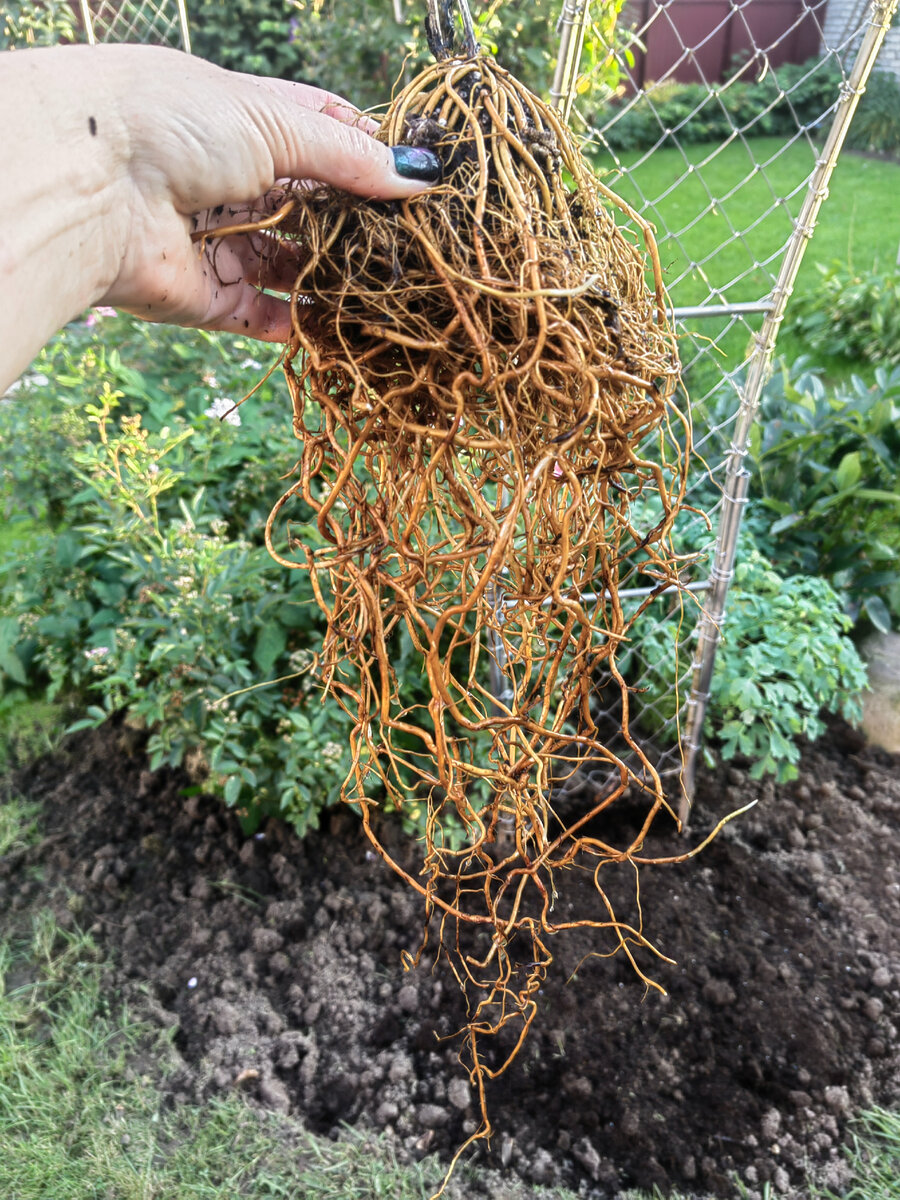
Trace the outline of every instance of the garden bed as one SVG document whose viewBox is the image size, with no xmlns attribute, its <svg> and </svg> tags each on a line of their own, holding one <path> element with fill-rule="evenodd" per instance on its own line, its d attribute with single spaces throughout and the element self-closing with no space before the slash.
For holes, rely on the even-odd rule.
<svg viewBox="0 0 900 1200">
<path fill-rule="evenodd" d="M 898 1102 L 897 1022 L 900 993 L 900 872 L 894 848 L 900 815 L 900 765 L 838 724 L 804 754 L 800 783 L 774 787 L 732 767 L 702 776 L 693 835 L 698 838 L 723 814 L 759 796 L 758 806 L 728 827 L 702 856 L 682 866 L 644 870 L 641 897 L 648 935 L 676 964 L 657 963 L 651 970 L 669 995 L 646 994 L 624 959 L 584 958 L 599 947 L 587 932 L 566 940 L 540 998 L 541 1011 L 525 1050 L 490 1096 L 495 1135 L 486 1160 L 529 1185 L 569 1185 L 587 1196 L 610 1197 L 625 1187 L 679 1188 L 688 1195 L 733 1197 L 739 1177 L 753 1197 L 770 1181 L 779 1200 L 808 1195 L 807 1172 L 825 1186 L 840 1188 L 849 1118 L 864 1107 Z M 235 816 L 204 796 L 184 796 L 185 778 L 167 770 L 151 773 L 131 731 L 110 724 L 70 739 L 63 751 L 38 762 L 15 782 L 19 794 L 43 804 L 43 841 L 0 860 L 0 906 L 13 922 L 49 902 L 64 921 L 89 928 L 117 966 L 121 994 L 145 1017 L 174 1030 L 182 1065 L 166 1084 L 174 1103 L 242 1089 L 257 1104 L 297 1114 L 315 1131 L 337 1136 L 344 1123 L 392 1131 L 399 1148 L 411 1156 L 452 1153 L 475 1119 L 453 1041 L 439 1042 L 465 1019 L 453 981 L 441 968 L 402 973 L 399 953 L 418 945 L 422 925 L 419 901 L 373 857 L 350 812 L 334 813 L 327 828 L 301 842 L 283 825 L 272 821 L 261 836 L 245 839 Z M 571 874 L 557 885 L 572 914 L 597 907 L 592 880 Z M 660 830 L 650 851 L 682 850 L 683 841 Z M 626 877 L 608 884 L 627 909 Z M 417 846 L 403 847 L 398 833 L 392 843 L 412 866 Z"/>
</svg>

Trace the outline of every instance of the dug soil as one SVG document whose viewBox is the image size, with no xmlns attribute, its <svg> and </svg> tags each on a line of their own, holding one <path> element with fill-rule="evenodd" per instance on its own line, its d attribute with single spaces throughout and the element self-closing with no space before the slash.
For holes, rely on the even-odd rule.
<svg viewBox="0 0 900 1200">
<path fill-rule="evenodd" d="M 837 1190 L 846 1180 L 843 1151 L 851 1116 L 871 1104 L 893 1105 L 900 1099 L 897 1023 L 900 994 L 900 867 L 895 849 L 900 816 L 900 760 L 861 745 L 849 729 L 836 724 L 822 741 L 804 751 L 800 782 L 775 787 L 731 766 L 702 777 L 690 837 L 698 841 L 723 815 L 758 797 L 757 807 L 729 825 L 703 854 L 683 865 L 645 868 L 640 884 L 646 933 L 673 962 L 640 960 L 668 993 L 646 992 L 623 956 L 596 957 L 609 946 L 586 932 L 559 939 L 535 1026 L 518 1060 L 489 1094 L 495 1134 L 482 1159 L 495 1170 L 490 1185 L 466 1184 L 464 1195 L 527 1195 L 538 1185 L 571 1187 L 583 1196 L 610 1198 L 630 1187 L 675 1189 L 696 1197 L 760 1196 L 768 1182 L 780 1199 L 807 1196 L 809 1177 Z M 475 1111 L 454 1041 L 441 1041 L 465 1020 L 456 985 L 446 968 L 425 958 L 415 972 L 403 973 L 399 955 L 421 941 L 421 902 L 372 855 L 351 812 L 339 812 L 303 842 L 274 820 L 259 835 L 245 837 L 235 816 L 207 797 L 185 794 L 186 780 L 174 771 L 151 772 L 128 731 L 112 725 L 71 739 L 61 752 L 34 765 L 15 782 L 19 793 L 44 805 L 42 843 L 0 861 L 0 909 L 9 925 L 39 905 L 51 904 L 63 921 L 91 929 L 116 967 L 121 993 L 143 1016 L 173 1030 L 181 1066 L 166 1082 L 173 1104 L 242 1088 L 254 1103 L 298 1115 L 315 1132 L 337 1136 L 345 1123 L 387 1132 L 402 1154 L 451 1154 L 474 1126 Z M 590 877 L 571 872 L 557 881 L 561 904 L 574 915 L 597 912 L 599 901 Z M 634 890 L 627 871 L 605 884 L 624 915 Z M 651 851 L 678 854 L 686 845 L 673 831 L 660 829 Z M 392 844 L 411 869 L 419 847 L 396 833 Z"/>
</svg>

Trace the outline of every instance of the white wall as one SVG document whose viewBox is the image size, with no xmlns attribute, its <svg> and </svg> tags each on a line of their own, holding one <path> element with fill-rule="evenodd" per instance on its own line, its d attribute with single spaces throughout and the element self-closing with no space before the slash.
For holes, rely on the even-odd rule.
<svg viewBox="0 0 900 1200">
<path fill-rule="evenodd" d="M 865 17 L 870 8 L 870 0 L 829 0 L 825 17 L 823 50 L 839 50 L 843 60 L 849 65 L 858 46 Z M 889 70 L 900 76 L 900 12 L 898 12 L 884 42 L 876 64 L 876 69 Z"/>
</svg>

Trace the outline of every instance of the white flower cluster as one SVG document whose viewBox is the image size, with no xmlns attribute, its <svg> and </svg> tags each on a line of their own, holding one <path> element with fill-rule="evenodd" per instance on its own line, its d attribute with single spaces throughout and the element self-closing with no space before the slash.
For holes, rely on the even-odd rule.
<svg viewBox="0 0 900 1200">
<path fill-rule="evenodd" d="M 314 660 L 314 656 L 313 652 L 305 648 L 294 650 L 289 657 L 289 665 L 293 671 L 300 672 L 307 670 L 312 666 Z"/>
<path fill-rule="evenodd" d="M 213 419 L 220 419 L 234 426 L 241 426 L 241 420 L 238 408 L 232 400 L 224 397 L 216 397 L 205 411 L 205 415 Z"/>
</svg>

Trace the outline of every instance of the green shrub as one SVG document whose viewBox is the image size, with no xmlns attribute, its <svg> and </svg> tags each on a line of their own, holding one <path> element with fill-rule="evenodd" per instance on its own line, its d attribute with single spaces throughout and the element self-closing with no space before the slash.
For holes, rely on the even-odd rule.
<svg viewBox="0 0 900 1200">
<path fill-rule="evenodd" d="M 900 370 L 877 369 L 872 387 L 855 377 L 850 384 L 828 389 L 820 373 L 802 358 L 790 369 L 784 364 L 766 387 L 751 438 L 752 487 L 772 517 L 770 534 L 779 571 L 825 576 L 840 595 L 851 620 L 867 617 L 878 629 L 888 630 L 892 618 L 900 619 Z"/>
<path fill-rule="evenodd" d="M 800 125 L 814 131 L 838 100 L 841 75 L 836 67 L 814 59 L 802 64 L 785 64 L 768 73 L 758 82 L 737 81 L 726 86 L 669 82 L 651 85 L 649 94 L 620 101 L 621 115 L 615 120 L 615 109 L 595 112 L 593 124 L 604 129 L 604 139 L 613 150 L 622 151 L 647 148 L 661 141 L 667 133 L 675 133 L 682 144 L 727 140 L 736 128 L 752 136 L 793 136 Z"/>
<path fill-rule="evenodd" d="M 892 72 L 875 70 L 871 75 L 848 134 L 847 144 L 850 148 L 900 157 L 900 80 Z"/>
<path fill-rule="evenodd" d="M 74 7 L 68 0 L 41 0 L 40 4 L 31 0 L 5 0 L 2 12 L 3 22 L 0 50 L 46 46 L 75 41 L 77 32 Z"/>
<path fill-rule="evenodd" d="M 842 356 L 848 359 L 860 358 L 882 366 L 900 365 L 900 270 L 855 272 L 839 261 L 827 266 L 817 264 L 821 277 L 817 286 L 800 297 L 794 306 L 794 318 L 791 329 L 809 348 L 823 354 Z"/>
<path fill-rule="evenodd" d="M 22 495 L 34 522 L 30 544 L 11 544 L 0 556 L 0 687 L 8 697 L 18 689 L 53 697 L 78 694 L 89 707 L 83 723 L 98 723 L 119 710 L 148 729 L 152 765 L 189 763 L 202 786 L 240 807 L 250 825 L 266 812 L 279 812 L 302 831 L 315 823 L 322 808 L 335 800 L 349 763 L 349 718 L 333 703 L 322 705 L 308 669 L 323 628 L 305 572 L 287 572 L 272 562 L 261 544 L 265 515 L 282 487 L 277 478 L 296 459 L 287 404 L 268 383 L 242 409 L 241 430 L 207 415 L 214 393 L 242 394 L 234 385 L 261 371 L 243 342 L 146 326 L 118 317 L 107 337 L 121 334 L 135 368 L 104 348 L 83 325 L 73 326 L 49 348 L 0 412 L 0 465 L 14 480 L 5 497 L 8 511 Z M 102 374 L 120 383 L 117 392 L 102 384 L 98 403 L 87 399 Z M 55 412 L 65 433 L 62 441 L 50 435 Z"/>
<path fill-rule="evenodd" d="M 852 722 L 862 716 L 858 697 L 866 682 L 865 667 L 847 633 L 853 623 L 842 611 L 840 599 L 824 578 L 780 575 L 757 549 L 748 551 L 738 563 L 729 596 L 725 623 L 711 688 L 709 715 L 724 760 L 740 754 L 752 760 L 751 778 L 773 773 L 780 783 L 797 777 L 800 752 L 796 738 L 816 739 L 825 731 L 821 712 L 839 713 Z"/>
<path fill-rule="evenodd" d="M 303 81 L 335 91 L 362 106 L 384 105 L 398 84 L 403 84 L 431 60 L 424 35 L 425 6 L 415 0 L 341 0 L 237 0 L 226 5 L 217 0 L 198 0 L 190 6 L 192 41 L 195 52 L 226 67 Z M 487 0 L 479 0 L 471 6 L 478 39 L 504 66 L 540 94 L 550 87 L 559 40 L 556 30 L 564 0 L 510 0 L 500 8 Z M 623 0 L 602 0 L 592 9 L 592 27 L 585 41 L 584 72 L 596 97 L 605 99 L 618 83 L 618 61 L 608 48 L 617 45 L 615 22 Z"/>
<path fill-rule="evenodd" d="M 800 751 L 796 738 L 816 739 L 824 730 L 821 712 L 839 713 L 852 721 L 860 716 L 859 694 L 866 682 L 866 670 L 848 634 L 853 621 L 843 612 L 840 598 L 823 577 L 787 574 L 773 566 L 767 532 L 768 520 L 758 504 L 750 505 L 742 524 L 735 573 L 729 591 L 707 712 L 708 729 L 723 759 L 742 755 L 752 760 L 752 777 L 774 774 L 780 781 L 796 778 Z M 623 672 L 640 683 L 635 699 L 639 729 L 653 737 L 673 736 L 670 722 L 685 697 L 672 690 L 673 634 L 675 623 L 666 610 L 672 598 L 660 597 L 642 627 L 634 647 L 619 657 Z M 701 531 L 678 545 L 681 553 L 695 554 Z M 689 629 L 694 610 L 690 607 L 682 634 Z M 700 579 L 706 569 L 705 559 L 699 559 Z"/>
<path fill-rule="evenodd" d="M 192 48 L 196 53 L 227 68 L 302 81 L 337 92 L 363 107 L 386 102 L 401 71 L 409 78 L 428 58 L 422 33 L 423 8 L 408 0 L 401 0 L 404 22 L 397 23 L 391 3 L 361 0 L 338 5 L 332 1 L 236 0 L 226 5 L 217 0 L 199 0 L 191 6 Z"/>
</svg>

